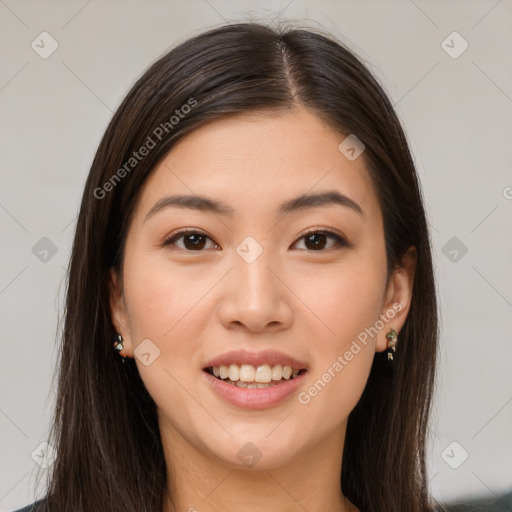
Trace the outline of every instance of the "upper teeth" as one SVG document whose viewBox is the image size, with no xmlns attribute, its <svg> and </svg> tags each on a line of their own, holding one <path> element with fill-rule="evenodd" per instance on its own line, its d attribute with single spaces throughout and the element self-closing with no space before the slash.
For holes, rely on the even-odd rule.
<svg viewBox="0 0 512 512">
<path fill-rule="evenodd" d="M 297 376 L 300 370 L 287 365 L 283 366 L 279 364 L 271 366 L 267 364 L 256 366 L 245 364 L 240 365 L 236 364 L 232 364 L 228 366 L 219 366 L 213 367 L 213 374 L 217 377 L 224 379 L 228 378 L 232 381 L 266 383 L 270 383 L 272 380 L 277 381 L 283 378 L 286 379 Z"/>
</svg>

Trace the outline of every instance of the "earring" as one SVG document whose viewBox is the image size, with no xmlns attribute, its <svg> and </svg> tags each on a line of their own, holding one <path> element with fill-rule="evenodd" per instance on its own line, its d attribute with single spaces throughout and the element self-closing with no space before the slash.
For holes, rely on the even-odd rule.
<svg viewBox="0 0 512 512">
<path fill-rule="evenodd" d="M 387 341 L 388 355 L 388 360 L 393 360 L 393 353 L 396 352 L 397 334 L 395 330 L 393 329 L 392 328 L 390 332 L 386 334 Z"/>
<path fill-rule="evenodd" d="M 125 357 L 127 357 L 120 353 L 124 348 L 123 344 L 122 343 L 123 339 L 120 333 L 116 333 L 114 337 L 114 341 L 113 346 L 115 351 L 117 351 L 122 358 L 122 363 L 125 363 Z"/>
</svg>

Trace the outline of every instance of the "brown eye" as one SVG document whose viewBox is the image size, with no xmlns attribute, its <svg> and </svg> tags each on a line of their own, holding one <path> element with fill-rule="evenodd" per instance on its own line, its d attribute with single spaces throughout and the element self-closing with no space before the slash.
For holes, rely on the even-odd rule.
<svg viewBox="0 0 512 512">
<path fill-rule="evenodd" d="M 204 234 L 200 232 L 189 230 L 184 230 L 186 231 L 181 231 L 175 234 L 164 242 L 163 246 L 175 245 L 180 249 L 187 251 L 194 252 L 200 252 L 206 247 L 207 240 L 211 240 L 211 238 Z M 177 245 L 176 242 L 181 239 L 183 239 L 183 246 Z M 215 243 L 214 245 L 218 247 Z"/>
<path fill-rule="evenodd" d="M 337 234 L 331 231 L 327 230 L 315 230 L 307 233 L 303 235 L 299 240 L 305 240 L 306 251 L 307 250 L 315 252 L 323 252 L 327 244 L 326 240 L 330 238 L 330 239 L 334 240 L 334 244 L 327 248 L 334 248 L 347 247 L 350 245 L 344 238 Z"/>
</svg>

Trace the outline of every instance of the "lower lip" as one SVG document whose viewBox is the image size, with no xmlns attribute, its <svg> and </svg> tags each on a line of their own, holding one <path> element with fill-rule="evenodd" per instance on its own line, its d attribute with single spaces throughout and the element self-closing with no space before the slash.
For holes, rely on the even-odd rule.
<svg viewBox="0 0 512 512">
<path fill-rule="evenodd" d="M 291 395 L 301 384 L 305 373 L 298 375 L 294 378 L 289 380 L 284 380 L 279 384 L 266 388 L 254 388 L 248 389 L 229 384 L 215 377 L 206 371 L 202 371 L 205 377 L 207 382 L 217 394 L 228 402 L 238 407 L 249 409 L 263 409 L 272 407 L 278 405 Z"/>
</svg>

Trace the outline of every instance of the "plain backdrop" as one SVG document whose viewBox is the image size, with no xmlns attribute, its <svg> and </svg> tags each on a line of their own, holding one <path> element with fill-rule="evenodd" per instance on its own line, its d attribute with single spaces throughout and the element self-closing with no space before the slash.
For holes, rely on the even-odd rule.
<svg viewBox="0 0 512 512">
<path fill-rule="evenodd" d="M 152 1 L 0 1 L 1 58 L 0 85 L 1 124 L 0 133 L 1 160 L 0 217 L 1 234 L 0 299 L 0 511 L 9 511 L 35 500 L 44 490 L 34 490 L 36 461 L 47 437 L 55 390 L 52 378 L 57 359 L 56 334 L 64 298 L 65 276 L 82 189 L 98 144 L 112 114 L 137 77 L 166 50 L 191 36 L 228 21 L 294 20 L 303 26 L 323 28 L 349 46 L 365 62 L 389 94 L 408 135 L 424 191 L 432 233 L 442 319 L 440 362 L 430 444 L 430 485 L 436 498 L 498 494 L 511 487 L 512 473 L 512 344 L 511 229 L 512 211 L 511 140 L 512 114 L 512 3 L 508 1 L 316 1 L 292 0 L 255 2 L 226 0 Z"/>
</svg>

